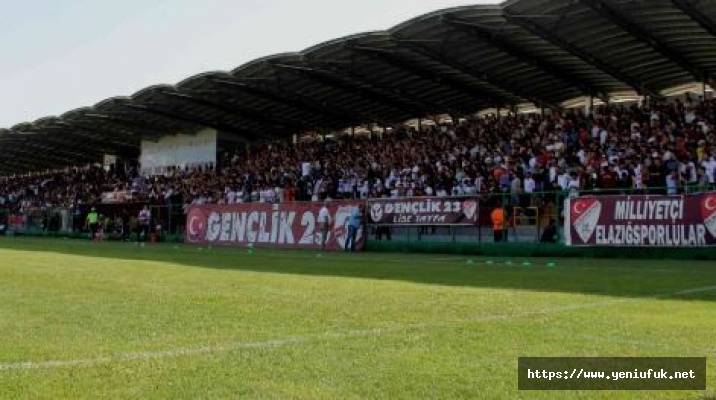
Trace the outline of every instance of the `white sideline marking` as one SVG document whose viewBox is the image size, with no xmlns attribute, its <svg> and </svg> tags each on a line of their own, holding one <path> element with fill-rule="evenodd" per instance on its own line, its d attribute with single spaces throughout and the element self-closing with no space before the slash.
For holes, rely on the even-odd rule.
<svg viewBox="0 0 716 400">
<path fill-rule="evenodd" d="M 716 354 L 716 348 L 689 347 L 689 346 L 676 345 L 660 342 L 641 340 L 617 339 L 606 337 L 588 335 L 578 337 L 588 342 L 600 342 L 612 344 L 631 345 L 641 347 L 646 347 L 670 350 L 676 350 L 690 352 L 703 353 L 703 355 Z"/>
<path fill-rule="evenodd" d="M 259 349 L 276 348 L 318 340 L 343 339 L 357 337 L 378 336 L 410 330 L 421 329 L 431 329 L 473 323 L 496 321 L 511 321 L 520 318 L 542 315 L 547 315 L 590 308 L 601 307 L 637 300 L 656 299 L 684 295 L 716 291 L 716 286 L 712 286 L 685 290 L 666 294 L 660 294 L 643 298 L 629 298 L 611 299 L 602 301 L 555 307 L 532 311 L 513 314 L 490 315 L 460 320 L 440 322 L 402 325 L 393 327 L 355 330 L 289 337 L 271 340 L 250 342 L 236 342 L 223 345 L 171 349 L 160 351 L 130 352 L 109 356 L 93 358 L 69 360 L 37 361 L 29 361 L 0 364 L 0 372 L 7 371 L 49 369 L 67 367 L 89 367 L 120 362 L 142 361 L 200 355 L 224 353 L 247 349 Z"/>
</svg>

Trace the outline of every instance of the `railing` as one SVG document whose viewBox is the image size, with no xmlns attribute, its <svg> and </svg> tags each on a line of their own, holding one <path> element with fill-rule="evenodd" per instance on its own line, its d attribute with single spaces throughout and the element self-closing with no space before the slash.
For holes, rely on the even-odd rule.
<svg viewBox="0 0 716 400">
<path fill-rule="evenodd" d="M 72 210 L 61 208 L 33 208 L 25 210 L 22 212 L 15 212 L 5 209 L 0 209 L 0 233 L 27 233 L 29 234 L 42 232 L 65 233 L 70 233 L 74 231 Z"/>
<path fill-rule="evenodd" d="M 627 189 L 584 191 L 579 193 L 561 192 L 545 192 L 529 194 L 495 193 L 475 196 L 479 203 L 479 214 L 475 223 L 468 226 L 398 226 L 387 224 L 367 224 L 368 242 L 379 243 L 384 247 L 389 242 L 402 245 L 408 244 L 413 249 L 421 245 L 427 246 L 438 245 L 442 248 L 450 244 L 458 245 L 496 243 L 528 244 L 533 243 L 564 243 L 564 202 L 571 197 L 596 197 L 610 195 L 618 195 L 627 196 L 631 195 L 664 196 L 670 192 L 665 188 L 655 188 L 646 190 L 631 190 Z M 495 228 L 490 214 L 497 209 L 501 209 L 506 218 L 502 226 L 502 235 L 494 235 Z M 716 189 L 712 187 L 690 187 L 677 195 L 695 195 L 701 193 L 707 193 Z"/>
<path fill-rule="evenodd" d="M 576 194 L 561 191 L 528 194 L 500 193 L 484 194 L 472 197 L 478 204 L 474 223 L 458 226 L 419 225 L 405 226 L 372 223 L 369 217 L 364 230 L 368 242 L 463 244 L 476 243 L 495 243 L 491 213 L 496 209 L 502 209 L 507 218 L 504 227 L 505 234 L 500 241 L 508 243 L 537 243 L 545 239 L 558 243 L 562 243 L 563 206 L 567 198 Z M 84 205 L 74 209 L 58 208 L 29 209 L 18 212 L 0 208 L 0 234 L 43 235 L 71 235 L 84 236 L 89 233 L 86 217 L 92 205 Z M 127 204 L 100 204 L 94 205 L 101 216 L 105 238 L 116 240 L 133 240 L 138 230 L 137 216 L 145 203 Z M 184 205 L 148 205 L 152 215 L 150 234 L 160 240 L 183 240 L 186 223 Z M 589 196 L 643 194 L 664 195 L 668 193 L 666 187 L 642 191 L 625 189 L 586 191 L 581 191 L 578 196 Z M 555 225 L 556 235 L 550 238 L 541 237 L 551 221 Z M 708 189 L 691 187 L 688 191 L 683 190 L 681 194 L 692 194 L 702 192 Z"/>
<path fill-rule="evenodd" d="M 73 209 L 61 208 L 27 208 L 20 211 L 0 208 L 0 234 L 12 235 L 43 236 L 84 236 L 89 235 L 89 227 L 86 222 L 86 218 L 92 207 L 96 208 L 100 218 L 100 224 L 105 238 L 113 240 L 130 240 L 137 233 L 138 223 L 137 218 L 139 211 L 146 205 L 142 203 L 132 203 L 130 204 L 111 204 L 83 205 Z M 154 205 L 146 204 L 150 209 L 152 216 L 149 233 L 156 234 L 159 239 L 166 239 L 179 240 L 184 233 L 185 218 L 183 205 Z"/>
<path fill-rule="evenodd" d="M 564 193 L 543 193 L 527 195 L 516 195 L 508 192 L 488 194 L 473 197 L 478 203 L 478 209 L 475 223 L 467 225 L 442 226 L 438 225 L 406 226 L 397 226 L 386 224 L 373 224 L 369 222 L 366 227 L 369 241 L 401 243 L 453 243 L 457 244 L 476 243 L 495 243 L 495 238 L 491 214 L 497 208 L 501 209 L 506 217 L 503 228 L 502 242 L 522 243 L 527 242 L 533 243 L 539 242 L 544 228 L 549 225 L 550 220 L 555 220 L 559 230 L 561 217 L 561 207 L 566 197 Z"/>
</svg>

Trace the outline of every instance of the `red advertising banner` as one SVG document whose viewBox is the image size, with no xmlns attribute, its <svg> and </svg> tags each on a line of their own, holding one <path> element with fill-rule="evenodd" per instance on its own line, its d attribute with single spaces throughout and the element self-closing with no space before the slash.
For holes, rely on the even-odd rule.
<svg viewBox="0 0 716 400">
<path fill-rule="evenodd" d="M 649 196 L 645 195 L 629 196 L 610 196 L 590 197 L 571 199 L 565 202 L 565 244 L 575 246 L 618 246 L 641 247 L 699 247 L 716 245 L 716 193 L 679 196 Z"/>
<path fill-rule="evenodd" d="M 477 224 L 479 204 L 475 197 L 418 197 L 416 198 L 385 198 L 368 200 L 367 205 L 370 223 L 378 225 L 401 225 L 405 226 L 412 225 L 418 226 L 423 225 L 473 225 Z"/>
<path fill-rule="evenodd" d="M 318 249 L 321 243 L 321 230 L 317 221 L 322 204 L 294 203 L 271 204 L 261 203 L 245 203 L 247 204 L 193 206 L 188 209 L 185 236 L 187 243 L 195 244 L 237 246 L 250 244 L 260 247 L 299 249 Z M 348 234 L 348 225 L 352 211 L 363 203 L 352 201 L 350 202 L 332 202 L 327 205 L 332 221 L 326 243 L 326 250 L 343 250 Z M 365 244 L 363 229 L 359 229 L 357 239 L 356 250 L 362 250 Z"/>
<path fill-rule="evenodd" d="M 8 230 L 15 231 L 19 231 L 21 232 L 25 230 L 26 226 L 26 217 L 23 215 L 8 215 Z"/>
</svg>

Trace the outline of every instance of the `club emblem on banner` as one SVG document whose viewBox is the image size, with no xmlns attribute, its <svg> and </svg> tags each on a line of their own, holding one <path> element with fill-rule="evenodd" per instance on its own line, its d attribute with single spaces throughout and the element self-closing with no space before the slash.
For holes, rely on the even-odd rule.
<svg viewBox="0 0 716 400">
<path fill-rule="evenodd" d="M 704 224 L 712 236 L 716 239 L 716 194 L 712 194 L 705 196 L 703 201 L 701 210 L 702 212 L 702 217 L 704 221 Z"/>
<path fill-rule="evenodd" d="M 370 208 L 370 212 L 371 218 L 373 222 L 377 223 L 381 221 L 383 217 L 383 204 L 379 202 L 377 202 L 372 204 Z"/>
<path fill-rule="evenodd" d="M 594 233 L 600 217 L 602 209 L 602 204 L 595 199 L 579 199 L 574 202 L 571 212 L 572 214 L 573 225 L 583 243 L 588 243 Z"/>
<path fill-rule="evenodd" d="M 476 201 L 471 200 L 467 200 L 463 202 L 463 209 L 464 213 L 468 220 L 472 220 L 475 216 L 477 211 L 478 206 Z"/>
</svg>

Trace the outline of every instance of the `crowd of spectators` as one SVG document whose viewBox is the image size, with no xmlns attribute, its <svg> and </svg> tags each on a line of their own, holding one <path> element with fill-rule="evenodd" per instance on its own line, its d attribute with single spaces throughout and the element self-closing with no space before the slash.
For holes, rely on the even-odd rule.
<svg viewBox="0 0 716 400">
<path fill-rule="evenodd" d="M 708 190 L 716 185 L 716 100 L 690 99 L 638 106 L 601 106 L 591 115 L 554 113 L 546 116 L 532 115 L 493 116 L 463 120 L 456 124 L 432 125 L 420 129 L 400 127 L 378 137 L 346 136 L 325 141 L 316 140 L 297 144 L 273 143 L 219 156 L 218 165 L 192 168 L 170 168 L 161 174 L 143 177 L 136 168 L 106 170 L 99 167 L 73 169 L 29 176 L 0 178 L 0 207 L 23 209 L 34 207 L 69 207 L 100 202 L 103 193 L 112 192 L 132 193 L 132 200 L 161 204 L 227 204 L 245 202 L 283 202 L 349 198 L 469 195 L 496 193 L 508 194 L 513 203 L 530 202 L 534 192 L 557 192 L 572 196 L 586 192 L 650 192 L 674 194 Z"/>
</svg>

